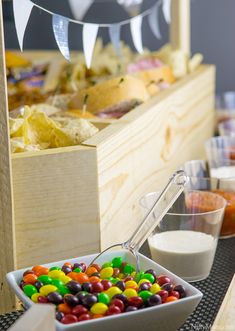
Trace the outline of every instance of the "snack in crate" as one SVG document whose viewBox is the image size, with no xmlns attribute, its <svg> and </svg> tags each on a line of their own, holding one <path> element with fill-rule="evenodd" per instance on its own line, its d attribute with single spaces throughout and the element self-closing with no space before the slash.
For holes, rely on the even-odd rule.
<svg viewBox="0 0 235 331">
<path fill-rule="evenodd" d="M 99 131 L 98 129 L 88 121 L 84 119 L 65 119 L 62 123 L 48 117 L 44 111 L 40 110 L 40 107 L 34 106 L 30 107 L 26 106 L 21 114 L 18 118 L 10 118 L 10 132 L 12 152 L 20 152 L 32 150 L 37 150 L 49 148 L 64 147 L 69 146 L 78 145 Z"/>
<path fill-rule="evenodd" d="M 150 307 L 160 305 L 179 300 L 187 296 L 185 289 L 182 285 L 174 284 L 168 276 L 158 275 L 153 269 L 137 272 L 134 266 L 123 260 L 122 257 L 116 256 L 111 261 L 107 262 L 102 265 L 94 264 L 87 267 L 83 262 L 78 262 L 73 265 L 69 262 L 64 263 L 62 267 L 56 266 L 49 268 L 42 266 L 35 266 L 30 270 L 25 271 L 19 284 L 25 295 L 29 297 L 33 302 L 42 304 L 47 303 L 56 305 L 56 319 L 64 324 L 70 324 L 117 314 L 136 311 Z"/>
<path fill-rule="evenodd" d="M 133 108 L 137 105 L 144 102 L 150 98 L 149 94 L 143 82 L 135 77 L 128 75 L 124 75 L 107 80 L 97 84 L 94 86 L 82 90 L 75 95 L 69 104 L 69 108 L 77 108 L 82 109 L 85 104 L 87 111 L 98 114 L 100 112 L 126 111 L 126 112 Z"/>
</svg>

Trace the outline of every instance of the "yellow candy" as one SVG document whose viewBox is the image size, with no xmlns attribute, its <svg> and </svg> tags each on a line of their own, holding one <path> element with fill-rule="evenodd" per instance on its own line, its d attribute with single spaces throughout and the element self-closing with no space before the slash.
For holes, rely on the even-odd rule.
<svg viewBox="0 0 235 331">
<path fill-rule="evenodd" d="M 126 290 L 122 293 L 128 298 L 132 298 L 130 297 L 138 296 L 137 291 L 131 288 L 127 288 L 129 289 L 124 289 Z"/>
<path fill-rule="evenodd" d="M 156 283 L 152 285 L 150 289 L 150 292 L 154 294 L 155 294 L 160 291 L 161 291 L 161 288 L 159 284 Z"/>
<path fill-rule="evenodd" d="M 57 270 L 53 270 L 49 272 L 48 275 L 50 277 L 54 279 L 60 279 L 60 277 L 65 276 L 65 273 L 63 271 Z"/>
<path fill-rule="evenodd" d="M 136 275 L 136 271 L 134 271 L 131 273 L 131 277 L 133 277 L 133 279 Z"/>
<path fill-rule="evenodd" d="M 120 275 L 118 275 L 120 279 L 124 279 L 125 278 L 125 274 L 121 273 L 118 274 Z"/>
<path fill-rule="evenodd" d="M 130 280 L 131 281 L 127 281 L 125 284 L 127 289 L 128 288 L 138 288 L 138 284 L 134 281 Z"/>
<path fill-rule="evenodd" d="M 67 283 L 72 280 L 71 278 L 65 275 L 63 275 L 59 277 L 59 281 L 60 280 L 66 284 Z"/>
<path fill-rule="evenodd" d="M 41 293 L 36 293 L 32 295 L 31 299 L 34 303 L 38 303 L 38 297 L 43 295 L 39 294 Z"/>
<path fill-rule="evenodd" d="M 46 286 L 42 286 L 39 291 L 41 295 L 46 296 L 50 293 L 53 292 L 57 291 L 57 287 L 52 285 L 44 285 Z"/>
<path fill-rule="evenodd" d="M 110 277 L 112 277 L 113 273 L 113 268 L 111 267 L 105 267 L 107 268 L 103 268 L 100 272 L 100 278 L 102 279 L 106 279 Z"/>
<path fill-rule="evenodd" d="M 108 295 L 111 300 L 113 296 L 117 294 L 121 294 L 122 293 L 121 289 L 115 286 L 110 287 L 105 293 L 108 294 Z"/>
<path fill-rule="evenodd" d="M 147 283 L 145 282 L 152 283 L 147 279 L 142 279 L 138 282 L 138 286 L 139 286 L 143 283 Z"/>
<path fill-rule="evenodd" d="M 104 313 L 108 310 L 108 306 L 103 303 L 95 303 L 91 308 L 90 312 L 91 311 L 94 314 L 106 314 Z"/>
</svg>

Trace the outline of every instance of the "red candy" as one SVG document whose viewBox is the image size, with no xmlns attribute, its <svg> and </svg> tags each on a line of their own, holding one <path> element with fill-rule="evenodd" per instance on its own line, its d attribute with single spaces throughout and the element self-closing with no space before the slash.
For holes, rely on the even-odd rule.
<svg viewBox="0 0 235 331">
<path fill-rule="evenodd" d="M 83 314 L 79 316 L 78 321 L 85 321 L 90 319 L 91 318 L 89 314 Z"/>
<path fill-rule="evenodd" d="M 38 303 L 48 303 L 48 299 L 46 297 L 40 296 L 39 296 L 37 300 L 38 300 Z"/>
<path fill-rule="evenodd" d="M 70 324 L 78 322 L 78 318 L 74 315 L 70 314 L 65 315 L 61 320 L 61 323 L 66 324 Z"/>
<path fill-rule="evenodd" d="M 117 306 L 112 304 L 112 305 L 109 306 L 109 308 L 106 313 L 107 317 L 109 315 L 120 314 L 121 312 L 120 308 Z"/>
<path fill-rule="evenodd" d="M 142 306 L 143 304 L 143 299 L 141 297 L 135 296 L 128 299 L 128 305 L 130 306 L 134 306 L 138 308 Z"/>
<path fill-rule="evenodd" d="M 169 277 L 161 275 L 162 276 L 157 277 L 157 281 L 160 286 L 164 285 L 166 283 L 171 283 L 171 281 Z"/>
<path fill-rule="evenodd" d="M 161 297 L 162 301 L 162 303 L 165 303 L 167 298 L 168 298 L 168 291 L 162 290 L 156 293 Z"/>
<path fill-rule="evenodd" d="M 110 304 L 116 306 L 120 309 L 121 312 L 124 311 L 125 306 L 122 300 L 118 299 L 113 299 Z"/>
<path fill-rule="evenodd" d="M 87 314 L 88 312 L 87 308 L 86 308 L 82 305 L 78 305 L 76 306 L 72 309 L 72 314 L 76 315 L 78 318 L 80 315 Z"/>
</svg>

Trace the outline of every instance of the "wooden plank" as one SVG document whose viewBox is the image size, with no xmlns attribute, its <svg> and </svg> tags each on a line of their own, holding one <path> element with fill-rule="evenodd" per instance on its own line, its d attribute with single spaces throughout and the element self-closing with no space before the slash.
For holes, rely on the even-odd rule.
<svg viewBox="0 0 235 331">
<path fill-rule="evenodd" d="M 14 222 L 14 218 L 12 198 L 12 182 L 11 167 L 10 152 L 9 137 L 8 114 L 7 87 L 6 80 L 5 57 L 4 32 L 3 29 L 2 1 L 1 0 L 0 7 L 0 83 L 0 98 L 1 102 L 0 115 L 0 131 L 1 135 L 0 144 L 0 313 L 2 313 L 13 309 L 15 302 L 14 296 L 10 291 L 6 282 L 5 277 L 6 273 L 15 269 L 15 243 Z"/>
<path fill-rule="evenodd" d="M 170 27 L 170 42 L 173 49 L 176 50 L 180 49 L 181 50 L 186 54 L 190 56 L 191 52 L 191 37 L 190 14 L 190 0 L 174 0 L 173 2 L 172 0 L 171 15 L 172 19 Z"/>
<path fill-rule="evenodd" d="M 97 194 L 98 196 L 96 148 L 76 146 L 72 147 L 51 150 L 38 153 L 24 153 L 25 155 L 13 156 L 13 172 L 15 215 L 17 263 L 19 268 L 88 254 L 99 251 L 100 245 L 99 212 Z"/>
<path fill-rule="evenodd" d="M 235 329 L 235 317 L 234 313 L 235 309 L 235 275 L 234 275 L 224 299 L 216 318 L 213 325 L 211 329 L 211 331 L 234 331 Z"/>
<path fill-rule="evenodd" d="M 55 325 L 55 308 L 51 305 L 41 305 L 37 304 L 39 305 L 34 305 L 18 320 L 14 324 L 9 330 L 10 331 L 43 331 L 41 330 L 50 331 L 54 331 L 56 330 Z"/>
<path fill-rule="evenodd" d="M 213 133 L 215 72 L 212 66 L 201 70 L 200 74 L 195 74 L 193 79 L 182 84 L 169 92 L 167 96 L 162 96 L 160 101 L 151 107 L 147 104 L 142 106 L 125 116 L 125 120 L 130 122 L 110 126 L 86 142 L 97 146 L 100 215 L 101 223 L 101 241 L 102 249 L 115 242 L 119 242 L 129 237 L 141 219 L 141 213 L 138 201 L 143 194 L 155 190 L 159 190 L 168 179 L 169 175 L 187 160 L 204 157 L 204 143 Z"/>
</svg>

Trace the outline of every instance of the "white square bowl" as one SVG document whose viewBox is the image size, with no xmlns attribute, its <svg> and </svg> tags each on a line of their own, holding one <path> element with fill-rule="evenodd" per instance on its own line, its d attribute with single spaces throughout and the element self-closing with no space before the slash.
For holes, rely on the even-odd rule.
<svg viewBox="0 0 235 331">
<path fill-rule="evenodd" d="M 202 293 L 191 285 L 186 282 L 169 271 L 143 255 L 139 253 L 139 257 L 141 270 L 154 269 L 158 275 L 164 275 L 169 276 L 172 281 L 177 285 L 182 284 L 185 288 L 188 296 L 177 301 L 164 304 L 139 310 L 133 312 L 129 312 L 117 315 L 109 316 L 103 318 L 65 325 L 55 320 L 57 331 L 128 331 L 132 330 L 137 331 L 175 331 L 185 322 L 187 318 L 194 310 L 202 298 Z M 7 280 L 10 286 L 26 308 L 28 308 L 34 304 L 23 292 L 18 285 L 24 272 L 32 267 L 27 268 L 11 272 L 7 274 Z M 99 259 L 99 263 L 103 263 L 112 260 L 113 257 L 118 256 L 122 256 L 123 260 L 131 263 L 135 263 L 134 259 L 132 254 L 126 251 L 116 251 L 114 252 L 107 252 L 105 255 L 105 259 Z M 88 265 L 97 254 L 87 256 L 59 261 L 47 264 L 45 264 L 46 267 L 61 266 L 66 262 L 70 262 L 73 264 L 77 262 L 83 262 Z"/>
</svg>

